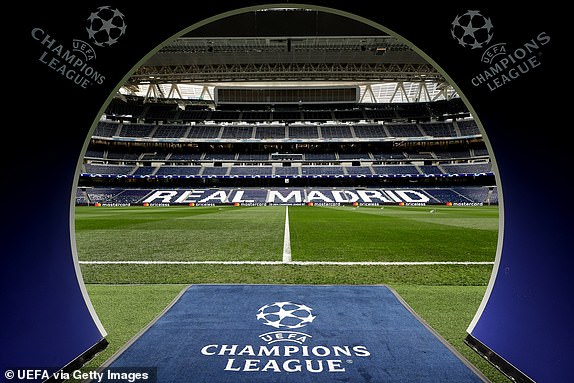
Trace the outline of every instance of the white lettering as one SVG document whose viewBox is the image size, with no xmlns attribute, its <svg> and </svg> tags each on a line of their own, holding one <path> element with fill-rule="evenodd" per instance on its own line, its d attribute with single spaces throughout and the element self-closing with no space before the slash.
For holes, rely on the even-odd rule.
<svg viewBox="0 0 574 383">
<path fill-rule="evenodd" d="M 284 349 L 284 356 L 291 356 L 291 355 L 296 353 L 299 351 L 299 347 L 295 346 L 285 346 Z"/>
<path fill-rule="evenodd" d="M 186 203 L 197 202 L 197 199 L 201 197 L 204 192 L 203 190 L 189 190 L 191 191 L 186 191 L 181 194 L 176 200 L 175 202 L 178 203 Z"/>
<path fill-rule="evenodd" d="M 224 370 L 227 371 L 241 371 L 241 368 L 239 367 L 235 367 L 233 366 L 235 359 L 231 358 L 229 358 L 227 362 L 226 366 Z"/>
<path fill-rule="evenodd" d="M 249 345 L 246 345 L 243 349 L 238 352 L 237 355 L 245 355 L 254 356 L 256 355 L 254 351 L 253 346 Z"/>
<path fill-rule="evenodd" d="M 327 360 L 328 371 L 331 372 L 345 372 L 345 368 L 341 367 L 342 363 L 340 360 Z"/>
<path fill-rule="evenodd" d="M 352 356 L 352 353 L 349 347 L 350 346 L 342 346 L 344 347 L 338 346 L 333 346 L 333 351 L 335 356 L 341 356 L 341 354 L 348 357 Z"/>
<path fill-rule="evenodd" d="M 266 371 L 271 370 L 274 372 L 281 372 L 281 370 L 276 360 L 270 359 L 261 370 L 262 371 Z"/>
<path fill-rule="evenodd" d="M 235 355 L 238 345 L 230 345 L 232 346 L 225 345 L 221 345 L 220 348 L 218 355 Z"/>
<path fill-rule="evenodd" d="M 387 190 L 385 190 L 385 193 L 395 202 L 402 202 L 401 199 L 396 196 L 393 191 Z"/>
<path fill-rule="evenodd" d="M 355 356 L 362 357 L 367 357 L 371 355 L 371 354 L 366 347 L 367 346 L 355 346 L 352 348 L 355 355 Z"/>
<path fill-rule="evenodd" d="M 335 202 L 344 203 L 349 203 L 356 202 L 360 199 L 359 198 L 356 194 L 350 191 L 345 190 L 341 191 L 339 190 L 331 191 L 334 198 Z"/>
<path fill-rule="evenodd" d="M 545 32 L 540 32 L 542 33 L 538 34 L 536 38 L 543 46 L 549 43 L 551 39 L 549 35 Z"/>
<path fill-rule="evenodd" d="M 261 360 L 251 359 L 246 359 L 245 362 L 244 366 L 243 371 L 250 372 L 252 372 L 259 371 L 259 367 L 258 364 L 260 361 Z"/>
<path fill-rule="evenodd" d="M 315 373 L 319 373 L 323 371 L 323 364 L 322 360 L 316 360 L 317 366 L 315 369 L 313 366 L 313 361 L 311 360 L 306 360 L 305 362 L 307 371 Z"/>
<path fill-rule="evenodd" d="M 270 203 L 274 203 L 277 198 L 283 202 L 286 203 L 286 202 L 301 203 L 302 201 L 302 197 L 301 190 L 294 190 L 290 191 L 288 195 L 285 197 L 282 195 L 280 191 L 276 190 L 269 190 L 269 191 L 266 202 Z"/>
<path fill-rule="evenodd" d="M 31 34 L 34 39 L 38 41 L 40 41 L 41 37 L 44 35 L 44 31 L 40 28 L 33 28 Z"/>
<path fill-rule="evenodd" d="M 429 201 L 430 200 L 428 197 L 417 191 L 411 190 L 398 190 L 397 189 L 396 194 L 403 198 L 405 202 L 420 202 L 425 203 Z"/>
<path fill-rule="evenodd" d="M 305 201 L 306 202 L 311 202 L 314 200 L 318 199 L 323 201 L 324 202 L 332 203 L 333 201 L 327 197 L 321 192 L 317 190 L 312 190 L 308 195 Z"/>
<path fill-rule="evenodd" d="M 203 203 L 213 200 L 219 200 L 219 202 L 224 203 L 227 201 L 228 197 L 227 193 L 223 190 L 219 190 L 203 199 L 198 202 Z"/>
<path fill-rule="evenodd" d="M 268 350 L 267 346 L 260 346 L 257 356 L 280 356 L 280 351 L 279 346 L 273 346 L 269 349 Z"/>
<path fill-rule="evenodd" d="M 312 351 L 313 355 L 318 356 L 329 356 L 331 352 L 329 348 L 324 346 L 315 346 L 317 347 L 313 347 Z"/>
<path fill-rule="evenodd" d="M 216 353 L 216 351 L 211 351 L 213 352 L 207 351 L 212 348 L 218 349 L 217 348 L 219 347 L 216 345 L 206 345 L 208 346 L 204 346 L 201 350 L 201 354 L 206 355 L 215 355 Z"/>
<path fill-rule="evenodd" d="M 365 203 L 369 203 L 372 202 L 372 199 L 377 199 L 383 202 L 391 202 L 391 201 L 384 197 L 380 191 L 374 190 L 358 190 L 357 193 Z"/>
<path fill-rule="evenodd" d="M 170 203 L 173 196 L 174 197 L 177 193 L 177 191 L 170 190 L 168 191 L 162 191 L 158 190 L 153 194 L 149 197 L 144 200 L 143 202 L 145 203 L 149 203 L 153 202 L 157 199 L 159 199 L 164 203 Z"/>
<path fill-rule="evenodd" d="M 247 345 L 240 346 L 236 344 L 232 345 L 223 344 L 223 345 L 212 344 L 204 346 L 201 350 L 201 354 L 207 356 L 219 355 L 220 356 L 234 356 L 239 355 L 276 357 L 283 356 L 288 357 L 296 355 L 300 355 L 306 357 L 311 356 L 322 357 L 331 355 L 353 357 L 351 356 L 362 357 L 366 357 L 371 355 L 366 346 L 359 345 L 351 347 L 347 345 L 339 346 L 315 346 L 311 348 L 308 346 L 297 346 L 293 345 L 277 346 L 267 346 L 263 345 L 259 346 Z"/>
<path fill-rule="evenodd" d="M 299 372 L 301 371 L 301 367 L 300 362 L 299 360 L 288 360 L 283 363 L 283 369 L 287 372 Z M 293 363 L 297 363 L 293 366 L 292 365 Z"/>
</svg>

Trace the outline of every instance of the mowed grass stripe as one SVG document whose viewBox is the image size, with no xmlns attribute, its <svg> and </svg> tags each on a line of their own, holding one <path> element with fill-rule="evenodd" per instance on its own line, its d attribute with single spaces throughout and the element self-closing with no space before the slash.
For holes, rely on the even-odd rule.
<svg viewBox="0 0 574 383">
<path fill-rule="evenodd" d="M 292 206 L 290 210 L 292 261 L 338 262 L 493 262 L 497 243 L 498 213 L 497 207 L 449 208 L 417 207 L 323 207 Z M 278 261 L 282 258 L 285 215 L 283 206 L 253 207 L 201 207 L 192 208 L 184 207 L 149 207 L 110 208 L 76 207 L 76 237 L 79 259 L 85 261 L 175 261 L 190 262 L 213 261 Z"/>
<path fill-rule="evenodd" d="M 163 208 L 149 207 L 115 208 L 107 207 L 76 207 L 76 243 L 79 259 L 87 261 L 144 261 L 148 260 L 179 261 L 224 261 L 233 260 L 250 261 L 281 260 L 285 214 L 284 207 L 277 206 L 263 209 L 243 207 L 190 207 Z"/>
<path fill-rule="evenodd" d="M 350 261 L 354 262 L 437 261 L 494 261 L 497 242 L 498 209 L 477 207 L 473 210 L 453 208 L 444 214 L 431 213 L 432 207 L 408 207 L 362 208 L 342 207 L 291 207 L 290 212 L 292 257 L 294 261 Z M 474 228 L 471 224 L 472 219 L 478 219 Z M 464 225 L 457 224 L 457 220 L 464 220 Z M 485 219 L 491 222 L 485 224 Z"/>
<path fill-rule="evenodd" d="M 393 283 L 415 285 L 430 285 L 487 286 L 493 265 L 416 265 L 370 266 L 354 265 L 343 266 L 325 265 L 314 265 L 302 266 L 282 263 L 275 265 L 226 265 L 216 264 L 172 265 L 111 264 L 106 265 L 94 264 L 80 264 L 84 283 L 107 284 L 192 284 L 229 283 L 266 284 L 367 284 Z"/>
<path fill-rule="evenodd" d="M 98 264 L 103 265 L 122 264 L 145 265 L 167 265 L 171 264 L 176 265 L 200 265 L 204 264 L 225 265 L 273 265 L 286 264 L 303 266 L 320 265 L 345 266 L 352 266 L 356 265 L 363 266 L 383 266 L 406 265 L 410 266 L 429 265 L 493 265 L 495 262 L 451 262 L 447 261 L 443 262 L 404 262 L 400 261 L 394 262 L 340 262 L 318 261 L 286 261 L 281 261 L 79 261 L 80 264 L 90 264 L 94 265 Z"/>
<path fill-rule="evenodd" d="M 494 206 L 470 207 L 446 207 L 426 206 L 422 207 L 418 206 L 408 206 L 400 207 L 396 206 L 374 207 L 367 206 L 358 208 L 345 206 L 338 207 L 328 207 L 331 209 L 336 209 L 348 211 L 351 210 L 356 214 L 370 214 L 379 216 L 384 215 L 390 217 L 394 217 L 408 219 L 436 224 L 483 230 L 492 230 L 497 231 L 499 226 L 498 217 L 498 207 Z"/>
</svg>

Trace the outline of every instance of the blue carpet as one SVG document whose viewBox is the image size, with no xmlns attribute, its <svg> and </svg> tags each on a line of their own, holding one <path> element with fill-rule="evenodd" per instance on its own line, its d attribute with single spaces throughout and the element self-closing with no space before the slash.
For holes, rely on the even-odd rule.
<svg viewBox="0 0 574 383">
<path fill-rule="evenodd" d="M 102 381 L 119 382 L 115 379 L 106 379 L 108 372 L 141 372 L 148 368 L 154 368 L 146 380 L 131 380 L 148 383 L 156 379 L 160 383 L 307 383 L 335 382 L 406 383 L 465 383 L 484 382 L 481 378 L 447 347 L 404 306 L 391 290 L 384 286 L 312 286 L 290 285 L 195 285 L 188 288 L 173 305 L 147 330 L 109 364 Z"/>
</svg>

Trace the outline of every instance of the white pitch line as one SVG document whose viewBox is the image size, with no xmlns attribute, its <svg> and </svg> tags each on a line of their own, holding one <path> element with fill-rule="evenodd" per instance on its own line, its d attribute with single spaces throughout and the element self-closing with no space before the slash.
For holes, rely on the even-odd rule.
<svg viewBox="0 0 574 383">
<path fill-rule="evenodd" d="M 291 253 L 290 234 L 289 223 L 288 206 L 286 206 L 286 212 L 285 223 L 284 234 L 283 255 L 282 260 L 283 258 L 283 263 L 291 263 L 292 260 Z"/>
<path fill-rule="evenodd" d="M 221 265 L 280 265 L 286 263 L 283 261 L 79 261 L 79 264 L 90 265 L 200 265 L 204 264 Z M 431 265 L 494 265 L 494 262 L 484 261 L 486 262 L 479 261 L 475 262 L 471 261 L 443 261 L 445 262 L 437 261 L 405 262 L 398 261 L 396 262 L 341 262 L 319 261 L 291 261 L 289 264 L 305 266 L 318 265 L 349 266 L 357 265 L 362 266 L 408 266 Z"/>
</svg>

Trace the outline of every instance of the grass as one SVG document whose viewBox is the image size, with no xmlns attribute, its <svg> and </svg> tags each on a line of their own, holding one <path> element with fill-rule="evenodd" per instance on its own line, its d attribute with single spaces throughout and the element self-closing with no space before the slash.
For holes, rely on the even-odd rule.
<svg viewBox="0 0 574 383">
<path fill-rule="evenodd" d="M 466 330 L 474 315 L 484 295 L 486 288 L 482 286 L 424 286 L 402 285 L 391 285 L 419 316 L 486 376 L 493 383 L 506 383 L 510 381 L 488 362 L 481 357 L 465 344 Z"/>
<path fill-rule="evenodd" d="M 282 251 L 282 235 L 284 224 L 284 209 L 278 206 L 265 209 L 218 207 L 208 207 L 192 208 L 186 207 L 148 208 L 140 207 L 108 208 L 76 207 L 76 237 L 78 253 L 82 260 L 124 260 L 128 261 L 141 260 L 230 260 L 230 253 L 237 260 L 247 261 L 266 260 L 274 257 Z"/>
<path fill-rule="evenodd" d="M 394 288 L 420 316 L 495 383 L 501 383 L 509 381 L 463 343 L 466 328 L 474 315 L 482 298 L 492 270 L 492 265 L 441 265 L 393 266 L 273 265 L 104 265 L 82 264 L 82 273 L 95 309 L 108 332 L 109 347 L 88 364 L 87 368 L 97 367 L 162 311 L 186 285 L 204 283 L 353 284 L 387 284 Z M 494 261 L 498 229 L 498 209 L 494 207 L 360 207 L 288 207 L 294 261 Z M 183 207 L 140 207 L 114 208 L 76 207 L 76 239 L 79 258 L 83 261 L 108 260 L 163 260 L 170 261 L 281 260 L 285 207 Z"/>
<path fill-rule="evenodd" d="M 295 206 L 289 208 L 292 256 L 295 261 L 493 261 L 497 238 L 498 212 L 496 208 L 442 208 L 389 206 L 384 208 L 314 207 Z M 110 208 L 76 207 L 76 240 L 80 260 L 109 260 L 222 261 L 228 260 L 245 261 L 281 261 L 286 207 L 279 206 L 259 207 L 192 207 L 148 208 L 140 207 Z"/>
<path fill-rule="evenodd" d="M 290 217 L 293 260 L 321 261 L 326 260 L 337 261 L 493 261 L 492 245 L 497 241 L 497 226 L 491 223 L 496 221 L 496 209 L 463 209 L 407 207 L 388 206 L 383 209 L 379 207 L 363 207 L 359 208 L 345 207 L 329 208 L 321 207 L 311 209 L 303 207 L 290 208 Z"/>
<path fill-rule="evenodd" d="M 86 365 L 84 369 L 95 369 L 101 365 L 159 314 L 177 295 L 185 286 L 181 285 L 126 285 L 122 286 L 112 285 L 101 285 L 87 284 L 87 290 L 93 305 L 108 334 L 106 338 L 109 343 L 108 347 L 100 353 Z"/>
<path fill-rule="evenodd" d="M 82 265 L 82 273 L 86 283 L 117 284 L 185 284 L 198 283 L 299 284 L 373 284 L 390 283 L 424 285 L 487 285 L 492 269 L 491 265 L 427 265 L 407 266 L 398 265 L 388 266 L 370 266 L 354 265 L 350 266 L 316 265 L 309 266 L 289 265 L 221 265 L 203 264 L 201 265 Z"/>
</svg>

